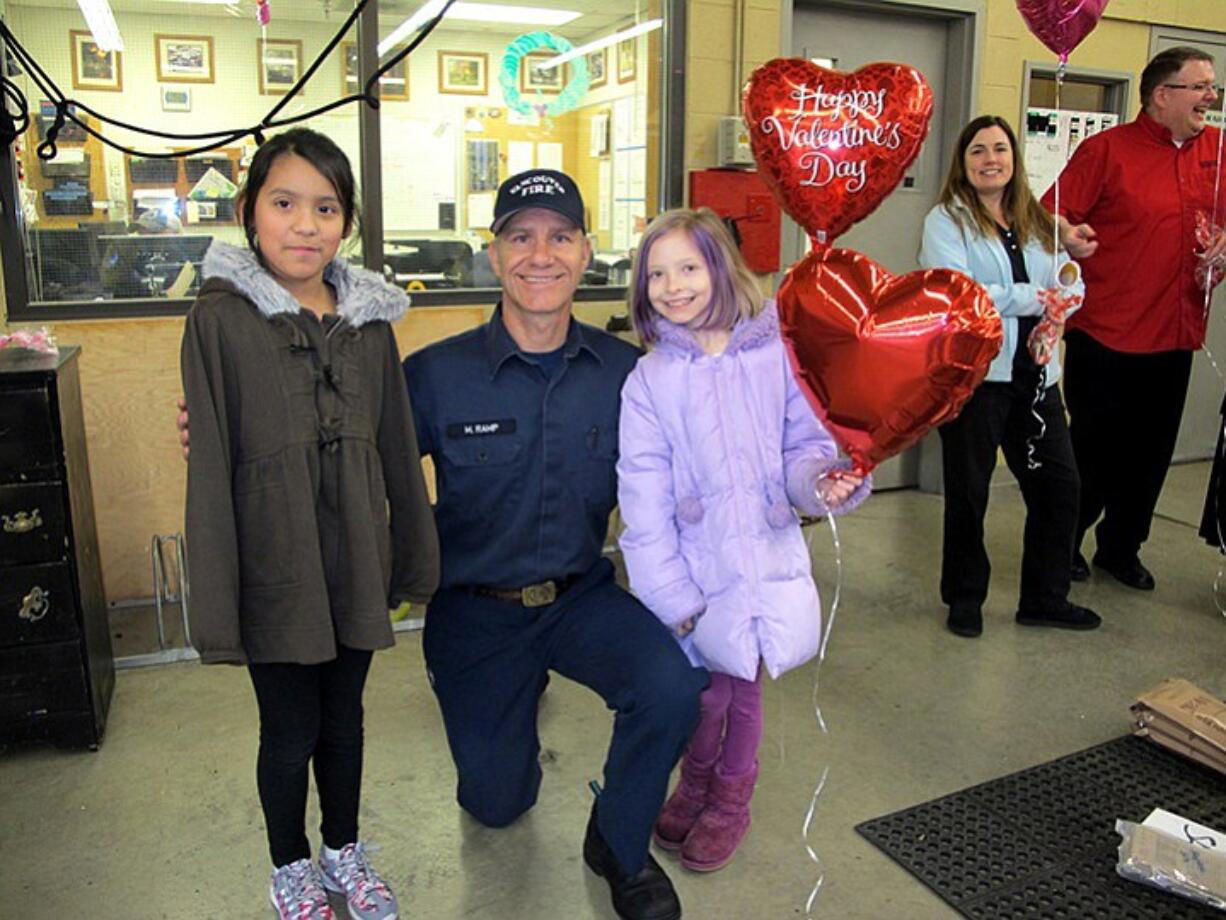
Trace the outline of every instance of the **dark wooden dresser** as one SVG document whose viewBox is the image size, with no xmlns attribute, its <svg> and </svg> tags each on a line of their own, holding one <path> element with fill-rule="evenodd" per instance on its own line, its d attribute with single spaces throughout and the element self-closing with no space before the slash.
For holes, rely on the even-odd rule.
<svg viewBox="0 0 1226 920">
<path fill-rule="evenodd" d="M 61 746 L 97 748 L 102 738 L 114 683 L 114 669 L 100 567 L 78 371 L 79 347 L 64 347 L 57 357 L 18 349 L 0 349 L 0 747 L 18 741 L 51 741 Z"/>
</svg>

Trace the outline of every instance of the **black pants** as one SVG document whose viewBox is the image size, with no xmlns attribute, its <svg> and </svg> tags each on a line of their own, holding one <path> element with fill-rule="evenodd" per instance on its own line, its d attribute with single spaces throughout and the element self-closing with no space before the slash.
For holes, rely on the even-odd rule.
<svg viewBox="0 0 1226 920">
<path fill-rule="evenodd" d="M 1187 393 L 1193 352 L 1184 350 L 1139 354 L 1115 352 L 1079 330 L 1067 333 L 1065 390 L 1070 414 L 1070 429 L 1082 487 L 1076 546 L 1080 547 L 1085 532 L 1102 516 L 1096 529 L 1097 557 L 1113 563 L 1133 560 L 1149 534 L 1152 517 L 1174 450 Z"/>
<path fill-rule="evenodd" d="M 341 647 L 335 660 L 317 665 L 278 663 L 249 665 L 260 714 L 260 740 L 257 769 L 258 787 L 274 866 L 280 866 L 311 855 L 305 831 L 305 811 L 309 783 L 308 763 L 313 761 L 322 817 L 321 828 L 324 844 L 336 850 L 357 839 L 363 748 L 363 720 L 362 695 L 373 652 Z"/>
<path fill-rule="evenodd" d="M 1018 481 L 1026 507 L 1019 608 L 1030 611 L 1057 608 L 1067 601 L 1078 501 L 1079 481 L 1058 386 L 1047 387 L 1036 409 L 1045 422 L 1043 437 L 1039 438 L 1040 424 L 1032 413 L 1038 374 L 1017 382 L 981 384 L 957 418 L 939 429 L 942 445 L 945 496 L 941 596 L 946 604 L 960 603 L 981 605 L 987 596 L 991 567 L 984 543 L 984 521 L 998 448 L 1003 450 L 1006 462 Z M 1030 458 L 1039 464 L 1038 469 L 1029 469 Z M 1027 446 L 1032 438 L 1033 452 Z"/>
<path fill-rule="evenodd" d="M 666 796 L 669 777 L 697 721 L 700 694 L 709 681 L 705 669 L 692 667 L 676 640 L 652 613 L 614 582 L 612 564 L 603 559 L 552 604 L 534 609 L 457 589 L 439 589 L 428 607 L 423 645 L 430 681 L 439 703 L 458 777 L 457 802 L 483 825 L 507 826 L 535 804 L 542 776 L 537 725 L 539 699 L 551 669 L 594 690 L 615 713 L 613 736 L 604 765 L 604 786 L 597 817 L 599 830 L 623 869 L 634 874 L 644 865 L 654 822 Z"/>
</svg>

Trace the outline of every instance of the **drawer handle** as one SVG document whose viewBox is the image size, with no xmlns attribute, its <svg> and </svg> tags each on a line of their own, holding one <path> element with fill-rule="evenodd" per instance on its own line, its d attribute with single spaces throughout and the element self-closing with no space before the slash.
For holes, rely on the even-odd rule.
<svg viewBox="0 0 1226 920">
<path fill-rule="evenodd" d="M 4 533 L 26 533 L 42 526 L 43 522 L 40 515 L 40 509 L 36 508 L 30 512 L 18 511 L 13 517 L 2 515 Z"/>
<path fill-rule="evenodd" d="M 19 618 L 34 622 L 41 620 L 50 609 L 49 592 L 36 585 L 23 599 L 21 608 L 18 613 Z"/>
</svg>

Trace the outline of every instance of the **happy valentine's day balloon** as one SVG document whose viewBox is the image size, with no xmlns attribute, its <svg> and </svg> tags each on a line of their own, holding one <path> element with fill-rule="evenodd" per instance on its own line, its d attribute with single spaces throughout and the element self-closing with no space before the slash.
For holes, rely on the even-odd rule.
<svg viewBox="0 0 1226 920">
<path fill-rule="evenodd" d="M 909 66 L 889 63 L 870 64 L 850 74 L 825 68 L 803 59 L 777 59 L 768 62 L 753 72 L 744 94 L 743 109 L 758 170 L 783 208 L 806 229 L 816 245 L 825 245 L 872 212 L 896 186 L 919 152 L 927 131 L 933 103 L 932 93 L 921 72 Z"/>
<path fill-rule="evenodd" d="M 1017 0 L 1017 7 L 1030 30 L 1043 44 L 1059 56 L 1061 62 L 1066 61 L 1068 56 L 1097 25 L 1109 0 Z"/>
<path fill-rule="evenodd" d="M 986 291 L 966 275 L 949 269 L 930 269 L 894 276 L 860 252 L 830 247 L 812 252 L 789 270 L 777 298 L 782 329 L 792 357 L 796 377 L 818 417 L 862 472 L 918 441 L 932 427 L 954 418 L 984 377 L 1002 342 L 1001 321 Z"/>
</svg>

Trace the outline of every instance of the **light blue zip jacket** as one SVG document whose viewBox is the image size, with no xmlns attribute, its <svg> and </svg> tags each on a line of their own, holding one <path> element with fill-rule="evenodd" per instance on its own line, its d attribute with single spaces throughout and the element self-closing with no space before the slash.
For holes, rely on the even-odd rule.
<svg viewBox="0 0 1226 920">
<path fill-rule="evenodd" d="M 969 212 L 962 206 L 956 205 L 961 222 L 943 205 L 937 205 L 926 216 L 919 260 L 922 267 L 953 269 L 965 273 L 985 288 L 1002 319 L 1003 339 L 1001 350 L 990 366 L 985 379 L 998 382 L 1011 381 L 1015 349 L 1028 347 L 1025 342 L 1019 342 L 1017 317 L 1042 316 L 1044 309 L 1038 299 L 1039 291 L 1056 285 L 1056 264 L 1062 265 L 1071 259 L 1062 249 L 1056 261 L 1038 240 L 1030 240 L 1024 248 L 1024 259 L 1030 283 L 1014 283 L 1009 258 L 1003 242 L 998 235 L 985 236 L 978 228 Z M 1058 348 L 1046 368 L 1046 386 L 1050 387 L 1060 380 L 1060 358 Z M 1084 283 L 1079 279 L 1068 291 L 1084 296 Z"/>
</svg>

